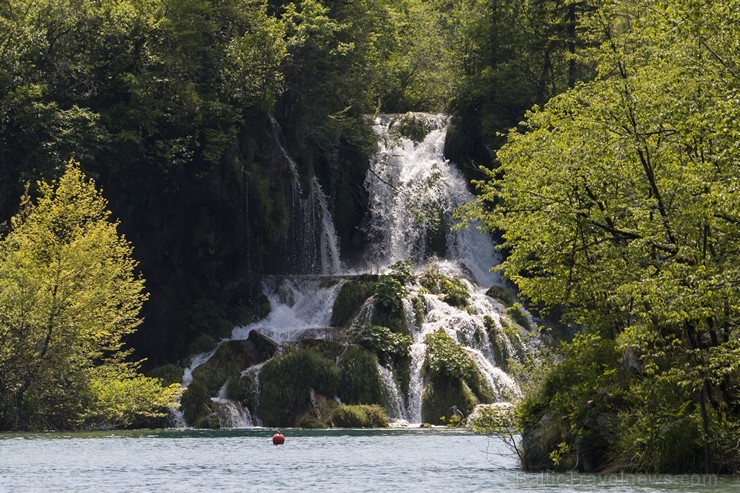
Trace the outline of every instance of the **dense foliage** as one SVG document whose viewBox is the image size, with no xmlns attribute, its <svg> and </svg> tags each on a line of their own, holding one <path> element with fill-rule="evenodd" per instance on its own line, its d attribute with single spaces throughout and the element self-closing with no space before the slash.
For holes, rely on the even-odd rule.
<svg viewBox="0 0 740 493">
<path fill-rule="evenodd" d="M 738 239 L 738 155 L 740 130 L 738 80 L 740 44 L 736 29 L 740 14 L 738 2 L 689 2 L 665 0 L 643 4 L 616 0 L 603 3 L 584 23 L 603 42 L 589 54 L 599 70 L 595 81 L 579 85 L 529 113 L 521 131 L 513 129 L 499 154 L 500 172 L 481 185 L 481 201 L 475 215 L 502 232 L 509 255 L 501 267 L 532 302 L 564 311 L 564 319 L 585 332 L 565 352 L 565 359 L 553 371 L 541 393 L 530 397 L 524 421 L 556 418 L 563 428 L 554 462 L 596 469 L 612 464 L 628 469 L 658 471 L 733 471 L 740 467 L 737 437 L 740 426 L 740 335 L 738 331 Z"/>
<path fill-rule="evenodd" d="M 13 218 L 11 231 L 0 243 L 0 429 L 35 429 L 141 425 L 151 418 L 162 418 L 166 415 L 179 386 L 163 387 L 158 380 L 144 377 L 136 373 L 140 364 L 127 361 L 130 351 L 123 348 L 124 338 L 133 332 L 140 323 L 139 312 L 144 299 L 143 280 L 136 274 L 131 245 L 117 233 L 117 224 L 111 221 L 105 200 L 74 162 L 70 162 L 58 183 L 40 183 L 40 197 L 35 204 L 25 195 L 21 212 Z"/>
</svg>

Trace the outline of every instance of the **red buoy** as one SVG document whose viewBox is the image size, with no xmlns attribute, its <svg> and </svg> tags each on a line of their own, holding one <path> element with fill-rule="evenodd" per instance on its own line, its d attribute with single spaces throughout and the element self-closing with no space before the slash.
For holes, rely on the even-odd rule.
<svg viewBox="0 0 740 493">
<path fill-rule="evenodd" d="M 278 431 L 273 435 L 272 440 L 273 444 L 276 445 L 280 445 L 284 444 L 285 440 L 285 437 Z"/>
</svg>

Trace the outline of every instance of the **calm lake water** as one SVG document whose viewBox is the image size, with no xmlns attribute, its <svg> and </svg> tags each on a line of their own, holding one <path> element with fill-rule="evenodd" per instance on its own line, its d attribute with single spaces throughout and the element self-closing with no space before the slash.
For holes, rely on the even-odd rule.
<svg viewBox="0 0 740 493">
<path fill-rule="evenodd" d="M 623 475 L 603 476 L 568 474 L 524 474 L 517 469 L 517 462 L 498 439 L 456 430 L 283 430 L 287 440 L 284 446 L 272 446 L 272 429 L 240 429 L 215 431 L 179 430 L 97 433 L 0 435 L 0 492 L 113 491 L 129 492 L 314 491 L 446 492 L 465 491 L 595 491 L 686 492 L 695 491 L 723 493 L 740 491 L 740 479 L 709 476 L 659 476 Z"/>
</svg>

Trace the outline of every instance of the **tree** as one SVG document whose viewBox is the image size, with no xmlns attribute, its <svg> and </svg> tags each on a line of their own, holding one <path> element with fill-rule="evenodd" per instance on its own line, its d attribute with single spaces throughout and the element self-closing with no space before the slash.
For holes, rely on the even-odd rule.
<svg viewBox="0 0 740 493">
<path fill-rule="evenodd" d="M 111 222 L 105 199 L 74 161 L 70 161 L 58 182 L 39 184 L 39 200 L 34 204 L 27 193 L 23 198 L 20 213 L 12 219 L 12 229 L 0 243 L 0 429 L 37 429 L 132 425 L 142 418 L 164 416 L 177 391 L 177 385 L 165 389 L 158 381 L 137 375 L 138 363 L 127 361 L 131 352 L 123 348 L 125 337 L 134 332 L 141 321 L 137 314 L 146 298 L 143 279 L 137 274 L 130 243 L 116 232 L 117 222 Z M 110 388 L 126 391 L 110 395 Z"/>
<path fill-rule="evenodd" d="M 566 320 L 598 338 L 614 342 L 621 358 L 609 364 L 608 372 L 626 372 L 631 376 L 627 401 L 607 405 L 608 411 L 620 415 L 610 434 L 609 457 L 634 469 L 666 471 L 699 470 L 738 470 L 737 436 L 740 423 L 739 269 L 740 205 L 737 192 L 740 121 L 738 74 L 740 43 L 735 30 L 740 12 L 737 1 L 722 4 L 668 0 L 640 3 L 617 0 L 605 3 L 589 20 L 589 27 L 606 39 L 593 54 L 599 74 L 595 81 L 580 85 L 527 114 L 523 132 L 513 130 L 499 155 L 501 170 L 481 185 L 482 197 L 473 215 L 502 232 L 509 255 L 501 267 L 530 300 L 545 307 L 564 307 Z M 582 380 L 547 389 L 548 406 L 574 426 L 564 442 L 575 445 L 577 434 L 592 425 L 556 404 L 570 394 L 569 406 L 584 407 L 584 387 L 596 406 L 605 390 L 586 374 Z"/>
</svg>

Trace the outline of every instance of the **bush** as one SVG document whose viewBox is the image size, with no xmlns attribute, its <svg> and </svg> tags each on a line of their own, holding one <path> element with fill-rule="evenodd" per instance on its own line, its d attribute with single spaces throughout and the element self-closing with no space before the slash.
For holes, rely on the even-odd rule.
<svg viewBox="0 0 740 493">
<path fill-rule="evenodd" d="M 442 375 L 454 379 L 468 380 L 472 378 L 476 368 L 474 363 L 471 359 L 465 352 L 462 347 L 449 337 L 444 331 L 440 331 L 427 335 L 424 341 L 427 346 L 426 357 L 424 365 L 431 375 Z"/>
<path fill-rule="evenodd" d="M 390 266 L 390 276 L 397 280 L 402 284 L 407 284 L 413 280 L 413 276 L 411 272 L 411 262 L 407 260 L 405 261 L 399 261 L 395 263 Z"/>
<path fill-rule="evenodd" d="M 408 294 L 408 292 L 400 281 L 391 275 L 381 276 L 375 287 L 375 308 L 372 319 L 372 324 L 391 328 L 395 332 L 404 333 L 408 332 L 408 329 L 403 305 L 403 301 Z"/>
<path fill-rule="evenodd" d="M 389 361 L 403 357 L 408 355 L 412 341 L 410 337 L 404 334 L 397 334 L 392 332 L 389 328 L 380 326 L 355 326 L 349 332 L 350 338 L 353 342 L 375 353 L 384 361 Z"/>
<path fill-rule="evenodd" d="M 375 297 L 378 304 L 391 312 L 397 312 L 402 311 L 403 307 L 402 302 L 408 293 L 403 284 L 395 277 L 389 275 L 382 276 L 376 285 L 375 292 Z"/>
<path fill-rule="evenodd" d="M 335 409 L 332 419 L 333 424 L 338 427 L 351 428 L 383 428 L 388 427 L 388 418 L 383 408 L 378 405 L 351 405 L 353 406 L 342 405 Z"/>
</svg>

